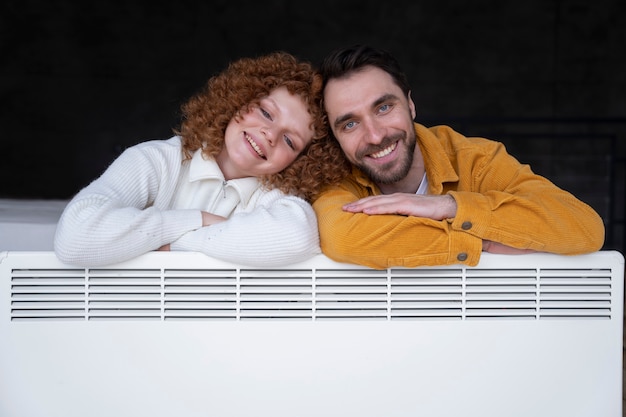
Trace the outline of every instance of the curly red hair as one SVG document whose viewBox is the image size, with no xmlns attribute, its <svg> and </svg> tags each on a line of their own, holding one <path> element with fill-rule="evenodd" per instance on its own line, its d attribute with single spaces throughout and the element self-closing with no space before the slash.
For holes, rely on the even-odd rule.
<svg viewBox="0 0 626 417">
<path fill-rule="evenodd" d="M 255 58 L 242 58 L 231 63 L 225 70 L 209 79 L 203 89 L 184 104 L 181 108 L 183 119 L 180 127 L 176 132 L 182 139 L 184 154 L 189 159 L 196 150 L 202 149 L 205 157 L 215 159 L 224 146 L 226 128 L 232 118 L 247 111 L 274 90 L 284 86 L 292 94 L 302 97 L 308 107 L 308 111 L 312 118 L 313 140 L 289 167 L 278 173 L 259 177 L 267 189 L 277 188 L 286 193 L 298 195 L 312 202 L 324 186 L 337 183 L 349 172 L 349 165 L 340 148 L 328 137 L 328 129 L 324 113 L 321 106 L 322 90 L 322 79 L 310 63 L 296 59 L 293 55 L 283 52 L 275 52 Z"/>
</svg>

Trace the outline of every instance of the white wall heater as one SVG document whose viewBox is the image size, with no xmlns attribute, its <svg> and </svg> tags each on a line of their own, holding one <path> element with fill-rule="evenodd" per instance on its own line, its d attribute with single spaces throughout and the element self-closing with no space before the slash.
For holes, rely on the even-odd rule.
<svg viewBox="0 0 626 417">
<path fill-rule="evenodd" d="M 0 417 L 227 417 L 232 416 L 323 417 L 461 417 L 622 417 L 622 353 L 624 257 L 617 251 L 604 251 L 593 254 L 571 257 L 543 254 L 511 256 L 485 254 L 477 267 L 452 266 L 377 270 L 333 262 L 322 256 L 284 268 L 260 269 L 225 263 L 197 253 L 150 253 L 125 263 L 95 268 L 76 268 L 59 263 L 52 252 L 1 252 L 0 262 Z"/>
</svg>

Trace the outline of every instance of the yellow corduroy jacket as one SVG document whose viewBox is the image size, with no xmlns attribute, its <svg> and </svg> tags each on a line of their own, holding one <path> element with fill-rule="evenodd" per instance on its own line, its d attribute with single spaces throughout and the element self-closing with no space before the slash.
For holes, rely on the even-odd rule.
<svg viewBox="0 0 626 417">
<path fill-rule="evenodd" d="M 483 239 L 497 242 L 516 248 L 571 255 L 592 252 L 602 248 L 605 230 L 602 218 L 589 206 L 543 177 L 533 173 L 528 165 L 521 164 L 507 152 L 502 143 L 481 138 L 468 138 L 445 126 L 428 128 L 416 123 L 417 140 L 423 155 L 429 184 L 428 194 L 437 195 L 449 194 L 457 201 L 457 217 L 440 221 L 426 218 L 398 215 L 370 215 L 342 211 L 342 205 L 367 196 L 382 194 L 377 186 L 356 168 L 342 184 L 325 190 L 313 204 L 318 220 L 322 252 L 335 261 L 359 264 L 379 269 L 395 266 L 411 267 L 433 265 L 462 264 L 473 266 L 479 262 Z"/>
</svg>

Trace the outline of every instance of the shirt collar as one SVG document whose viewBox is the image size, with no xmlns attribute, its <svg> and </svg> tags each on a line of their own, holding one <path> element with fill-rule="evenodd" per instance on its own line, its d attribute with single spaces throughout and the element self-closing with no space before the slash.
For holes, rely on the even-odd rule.
<svg viewBox="0 0 626 417">
<path fill-rule="evenodd" d="M 238 194 L 242 203 L 247 204 L 253 193 L 261 187 L 261 183 L 257 177 L 247 177 L 229 180 L 225 179 L 223 173 L 214 159 L 206 159 L 202 154 L 202 149 L 198 149 L 193 155 L 190 163 L 189 174 L 189 182 L 206 180 L 218 181 L 226 188 L 233 188 Z"/>
</svg>

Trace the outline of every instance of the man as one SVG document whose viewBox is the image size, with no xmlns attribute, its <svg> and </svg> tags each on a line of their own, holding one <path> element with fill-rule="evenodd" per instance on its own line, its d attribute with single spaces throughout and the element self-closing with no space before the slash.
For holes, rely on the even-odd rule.
<svg viewBox="0 0 626 417">
<path fill-rule="evenodd" d="M 416 112 L 407 79 L 394 58 L 386 52 L 363 45 L 335 51 L 325 59 L 320 68 L 324 81 L 324 105 L 332 133 L 352 166 L 352 171 L 342 183 L 324 191 L 314 203 L 319 225 L 322 251 L 334 260 L 365 265 L 375 268 L 456 264 L 477 265 L 482 251 L 497 253 L 523 253 L 540 251 L 564 254 L 579 254 L 600 250 L 604 241 L 604 223 L 593 209 L 508 155 L 502 143 L 479 138 L 466 138 L 447 126 L 427 127 L 413 122 Z"/>
</svg>

